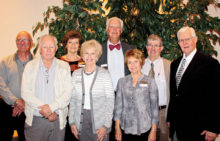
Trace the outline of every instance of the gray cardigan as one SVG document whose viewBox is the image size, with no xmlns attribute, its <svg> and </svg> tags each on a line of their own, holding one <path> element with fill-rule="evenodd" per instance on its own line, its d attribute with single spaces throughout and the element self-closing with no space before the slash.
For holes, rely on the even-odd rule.
<svg viewBox="0 0 220 141">
<path fill-rule="evenodd" d="M 145 75 L 142 75 L 139 79 L 136 85 L 136 87 L 133 87 L 133 81 L 131 75 L 127 75 L 127 76 L 120 79 L 119 80 L 117 90 L 116 98 L 115 111 L 114 120 L 120 120 L 120 125 L 126 134 L 132 134 L 139 135 L 146 132 L 151 128 L 152 124 L 158 124 L 159 120 L 158 98 L 158 92 L 156 84 L 154 80 Z"/>
<path fill-rule="evenodd" d="M 111 78 L 109 73 L 107 69 L 101 68 L 97 66 L 97 67 L 93 81 L 91 85 L 90 92 L 90 99 L 92 119 L 93 133 L 96 133 L 96 130 L 102 126 L 106 128 L 109 133 L 111 129 L 112 120 L 113 116 L 114 104 L 115 96 Z M 83 91 L 84 87 L 83 72 L 84 68 L 80 68 L 82 69 L 75 70 L 72 75 L 72 83 L 74 87 L 70 104 L 69 119 L 69 124 L 72 125 L 76 125 L 79 135 L 82 128 L 83 111 L 84 103 L 84 95 Z"/>
</svg>

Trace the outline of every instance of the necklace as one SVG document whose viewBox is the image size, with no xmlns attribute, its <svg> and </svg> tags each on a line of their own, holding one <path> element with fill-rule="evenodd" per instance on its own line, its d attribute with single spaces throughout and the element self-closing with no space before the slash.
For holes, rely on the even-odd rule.
<svg viewBox="0 0 220 141">
<path fill-rule="evenodd" d="M 93 74 L 94 72 L 95 71 L 89 72 L 85 72 L 85 71 L 84 69 L 84 74 L 88 76 Z"/>
<path fill-rule="evenodd" d="M 74 56 L 72 55 L 66 55 L 66 59 L 69 61 L 78 61 L 79 60 L 79 56 L 75 55 Z"/>
</svg>

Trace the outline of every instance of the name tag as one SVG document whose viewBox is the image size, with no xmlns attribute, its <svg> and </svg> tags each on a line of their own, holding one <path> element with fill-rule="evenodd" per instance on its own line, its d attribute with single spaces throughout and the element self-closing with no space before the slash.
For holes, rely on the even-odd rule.
<svg viewBox="0 0 220 141">
<path fill-rule="evenodd" d="M 82 68 L 85 67 L 85 66 L 86 65 L 82 64 L 77 65 Z"/>
<path fill-rule="evenodd" d="M 107 67 L 109 65 L 106 64 L 102 64 L 101 67 Z"/>
<path fill-rule="evenodd" d="M 146 81 L 140 81 L 140 82 L 139 86 L 142 87 L 148 87 L 148 82 Z"/>
<path fill-rule="evenodd" d="M 140 87 L 148 87 L 148 84 L 139 84 Z"/>
</svg>

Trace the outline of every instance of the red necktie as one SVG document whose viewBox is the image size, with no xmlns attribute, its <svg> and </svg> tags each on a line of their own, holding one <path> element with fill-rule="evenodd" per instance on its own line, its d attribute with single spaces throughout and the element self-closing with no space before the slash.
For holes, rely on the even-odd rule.
<svg viewBox="0 0 220 141">
<path fill-rule="evenodd" d="M 119 44 L 115 45 L 111 45 L 110 43 L 109 47 L 111 51 L 115 48 L 118 50 L 120 50 L 121 45 Z"/>
</svg>

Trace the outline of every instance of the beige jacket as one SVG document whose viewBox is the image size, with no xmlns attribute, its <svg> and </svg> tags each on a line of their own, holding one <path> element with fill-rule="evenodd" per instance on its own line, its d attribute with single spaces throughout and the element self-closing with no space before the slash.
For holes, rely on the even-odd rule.
<svg viewBox="0 0 220 141">
<path fill-rule="evenodd" d="M 53 103 L 49 105 L 53 113 L 57 109 L 59 114 L 60 130 L 64 128 L 66 124 L 66 119 L 68 112 L 68 107 L 67 107 L 70 101 L 72 92 L 72 85 L 71 81 L 70 68 L 68 64 L 66 62 L 56 59 L 56 68 L 54 84 L 55 90 L 55 99 Z M 45 104 L 40 99 L 35 96 L 35 85 L 38 69 L 39 71 L 39 66 L 40 58 L 36 58 L 28 63 L 25 68 L 24 71 L 22 81 L 21 92 L 21 96 L 25 102 L 25 107 L 26 123 L 30 126 L 32 125 L 34 109 L 37 109 L 37 107 Z"/>
</svg>

